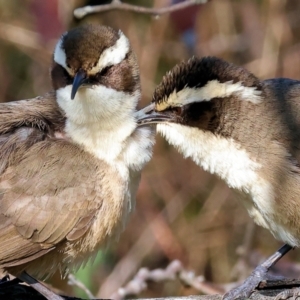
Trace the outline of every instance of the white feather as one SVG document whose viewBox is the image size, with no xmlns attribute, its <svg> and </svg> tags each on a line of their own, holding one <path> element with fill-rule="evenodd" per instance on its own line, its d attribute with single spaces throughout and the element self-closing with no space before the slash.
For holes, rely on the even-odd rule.
<svg viewBox="0 0 300 300">
<path fill-rule="evenodd" d="M 169 96 L 167 100 L 166 99 L 158 104 L 156 108 L 160 111 L 165 109 L 170 106 L 183 106 L 192 103 L 200 102 L 205 101 L 209 101 L 215 98 L 221 98 L 228 97 L 234 94 L 238 95 L 241 100 L 249 101 L 255 104 L 261 102 L 261 91 L 259 91 L 254 87 L 247 87 L 243 86 L 241 82 L 233 83 L 230 81 L 221 84 L 218 80 L 211 80 L 204 86 L 200 88 L 192 88 L 186 87 L 179 91 L 173 91 Z"/>
<path fill-rule="evenodd" d="M 66 134 L 76 143 L 80 145 L 88 152 L 116 167 L 124 179 L 128 179 L 128 168 L 135 170 L 140 170 L 151 158 L 154 139 L 152 131 L 150 127 L 136 128 L 136 123 L 135 108 L 140 97 L 140 93 L 138 90 L 133 94 L 122 92 L 100 85 L 90 88 L 80 88 L 73 101 L 70 98 L 72 86 L 70 85 L 57 90 L 57 101 L 59 105 L 65 112 L 67 117 L 66 128 Z"/>
<path fill-rule="evenodd" d="M 242 199 L 249 214 L 254 220 L 258 224 L 270 230 L 275 237 L 291 245 L 299 245 L 299 240 L 281 224 L 274 218 L 276 204 L 273 190 L 270 184 L 258 175 L 258 170 L 262 167 L 258 163 L 254 161 L 242 147 L 232 139 L 223 138 L 208 131 L 202 131 L 198 129 L 178 124 L 168 123 L 170 124 L 157 124 L 157 131 L 163 135 L 169 143 L 176 147 L 185 157 L 191 158 L 194 162 L 205 170 L 220 177 L 226 182 L 228 186 L 236 190 L 240 196 L 243 195 Z"/>
<path fill-rule="evenodd" d="M 64 34 L 63 34 L 59 41 L 57 43 L 55 47 L 54 54 L 54 61 L 58 64 L 65 68 L 68 72 L 70 74 L 72 74 L 72 70 L 67 66 L 66 59 L 66 55 L 65 51 L 62 47 L 63 40 L 66 33 Z"/>
<path fill-rule="evenodd" d="M 87 71 L 89 75 L 95 75 L 107 66 L 116 65 L 123 61 L 130 49 L 130 45 L 129 41 L 125 35 L 119 29 L 119 38 L 114 45 L 106 49 L 100 54 L 99 59 L 97 65 L 91 69 Z M 70 75 L 74 75 L 72 69 L 67 66 L 66 59 L 66 55 L 65 51 L 62 47 L 63 40 L 64 38 L 64 34 L 60 39 L 56 45 L 54 52 L 54 61 L 66 69 Z"/>
<path fill-rule="evenodd" d="M 97 73 L 101 71 L 104 68 L 108 66 L 119 64 L 125 57 L 128 53 L 130 48 L 129 40 L 127 38 L 122 32 L 123 31 L 119 30 L 119 38 L 113 46 L 104 50 L 100 56 L 97 65 L 91 69 L 88 73 L 92 75 Z"/>
</svg>

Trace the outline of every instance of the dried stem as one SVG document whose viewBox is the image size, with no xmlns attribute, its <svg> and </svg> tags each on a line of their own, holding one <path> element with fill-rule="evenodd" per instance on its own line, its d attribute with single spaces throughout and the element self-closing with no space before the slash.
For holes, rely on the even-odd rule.
<svg viewBox="0 0 300 300">
<path fill-rule="evenodd" d="M 149 14 L 154 16 L 158 16 L 164 14 L 179 10 L 195 5 L 205 4 L 210 0 L 189 0 L 166 7 L 160 8 L 151 8 L 139 6 L 123 3 L 119 0 L 113 0 L 110 4 L 91 6 L 87 6 L 75 9 L 74 14 L 76 18 L 80 19 L 84 17 L 89 14 L 98 13 L 113 10 L 118 10 L 131 11 L 143 14 Z"/>
<path fill-rule="evenodd" d="M 121 288 L 110 297 L 115 300 L 120 300 L 124 298 L 129 295 L 139 295 L 142 291 L 147 289 L 147 281 L 151 281 L 158 282 L 174 280 L 178 278 L 186 285 L 190 286 L 194 288 L 200 292 L 208 294 L 215 294 L 221 291 L 212 287 L 209 284 L 205 283 L 205 280 L 203 276 L 195 276 L 195 273 L 184 269 L 180 261 L 174 260 L 164 269 L 156 269 L 151 271 L 146 268 L 141 268 L 134 277 L 125 287 Z"/>
<path fill-rule="evenodd" d="M 86 294 L 89 298 L 90 299 L 95 299 L 95 297 L 91 292 L 81 281 L 77 280 L 73 274 L 69 274 L 68 277 L 68 284 L 71 285 L 76 286 L 85 292 Z"/>
</svg>

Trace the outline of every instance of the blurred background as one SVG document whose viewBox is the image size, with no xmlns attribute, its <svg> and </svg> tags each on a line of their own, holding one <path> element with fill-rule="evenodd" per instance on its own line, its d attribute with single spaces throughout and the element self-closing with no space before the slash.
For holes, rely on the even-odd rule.
<svg viewBox="0 0 300 300">
<path fill-rule="evenodd" d="M 77 21 L 73 16 L 74 9 L 82 6 L 106 3 L 111 1 L 55 0 L 0 0 L 0 102 L 36 97 L 50 90 L 49 69 L 52 51 L 57 40 L 64 31 L 84 23 L 93 22 L 120 28 L 129 38 L 139 60 L 143 95 L 140 108 L 149 103 L 154 89 L 166 71 L 182 60 L 194 55 L 200 56 L 213 55 L 245 67 L 260 78 L 281 77 L 300 79 L 300 2 L 296 0 L 246 0 L 242 1 L 226 0 L 213 0 L 204 5 L 196 6 L 158 17 L 123 11 L 113 11 L 89 16 Z M 118 243 L 114 243 L 99 253 L 93 265 L 89 265 L 74 275 L 98 297 L 108 298 L 120 287 L 126 284 L 142 266 L 151 269 L 166 267 L 174 259 L 180 260 L 185 268 L 203 276 L 218 293 L 225 284 L 242 280 L 265 257 L 271 254 L 281 245 L 265 230 L 254 225 L 240 202 L 233 197 L 229 189 L 219 180 L 203 171 L 189 160 L 185 160 L 158 135 L 153 158 L 144 170 L 137 198 L 136 208 L 125 231 L 121 236 Z M 138 297 L 152 297 L 196 294 L 200 292 L 176 282 L 153 283 Z M 297 262 L 300 258 L 300 250 L 288 254 L 277 266 L 281 273 L 296 277 L 300 274 Z M 79 289 L 71 286 L 57 274 L 49 283 L 70 295 L 85 296 Z M 162 7 L 172 5 L 172 0 L 135 0 L 127 3 L 152 7 Z"/>
</svg>

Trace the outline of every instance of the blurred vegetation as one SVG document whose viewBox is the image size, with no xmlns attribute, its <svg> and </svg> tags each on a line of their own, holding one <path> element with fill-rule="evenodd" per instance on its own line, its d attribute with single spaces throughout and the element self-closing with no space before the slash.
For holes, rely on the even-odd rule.
<svg viewBox="0 0 300 300">
<path fill-rule="evenodd" d="M 296 0 L 243 0 L 213 0 L 205 5 L 190 8 L 157 18 L 128 12 L 116 11 L 90 16 L 80 21 L 74 19 L 72 13 L 75 8 L 88 4 L 98 4 L 102 1 L 58 0 L 0 0 L 0 102 L 34 97 L 50 90 L 49 67 L 53 48 L 61 33 L 72 27 L 88 22 L 104 24 L 120 29 L 128 36 L 137 55 L 140 66 L 143 97 L 140 106 L 148 104 L 155 86 L 161 79 L 164 73 L 180 61 L 194 55 L 200 56 L 214 55 L 245 67 L 262 79 L 273 77 L 290 77 L 296 79 L 300 77 L 300 2 Z M 246 276 L 260 259 L 276 250 L 281 245 L 265 229 L 255 227 L 239 201 L 233 198 L 228 188 L 216 178 L 203 171 L 189 160 L 185 160 L 161 138 L 157 137 L 153 160 L 145 167 L 137 198 L 136 209 L 125 231 L 118 241 L 100 253 L 92 266 L 78 272 L 77 277 L 88 285 L 92 292 L 106 299 L 118 288 L 128 282 L 141 266 L 150 268 L 165 267 L 172 259 L 178 259 L 196 273 L 215 283 L 223 283 L 239 280 Z M 151 284 L 148 290 L 141 297 L 171 296 L 198 293 L 177 283 Z M 81 295 L 57 274 L 51 281 L 53 285 L 71 294 Z M 136 1 L 126 1 L 141 5 L 160 7 L 170 5 L 170 0 Z M 293 251 L 283 262 L 299 260 L 300 251 Z M 241 256 L 241 246 L 244 246 L 245 257 Z"/>
</svg>

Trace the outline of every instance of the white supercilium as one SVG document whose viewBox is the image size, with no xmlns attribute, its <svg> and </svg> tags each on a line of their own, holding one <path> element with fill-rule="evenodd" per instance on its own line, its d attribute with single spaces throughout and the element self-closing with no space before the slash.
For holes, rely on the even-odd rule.
<svg viewBox="0 0 300 300">
<path fill-rule="evenodd" d="M 241 82 L 233 83 L 230 81 L 223 83 L 221 83 L 217 80 L 210 81 L 204 86 L 200 88 L 192 88 L 186 87 L 179 91 L 173 91 L 169 96 L 166 102 L 166 99 L 156 106 L 160 112 L 170 106 L 183 106 L 192 103 L 200 102 L 205 101 L 210 101 L 211 99 L 228 97 L 235 94 L 242 100 L 249 101 L 255 104 L 261 102 L 261 91 L 259 91 L 254 87 L 247 87 L 243 86 Z"/>
<path fill-rule="evenodd" d="M 88 74 L 92 75 L 96 74 L 106 67 L 109 66 L 118 64 L 125 58 L 129 51 L 130 47 L 129 41 L 125 35 L 119 29 L 119 38 L 114 45 L 104 50 L 100 56 L 97 65 L 90 70 L 89 70 Z"/>
<path fill-rule="evenodd" d="M 129 51 L 130 47 L 129 41 L 125 35 L 119 29 L 119 38 L 114 45 L 104 50 L 100 55 L 97 65 L 92 68 L 93 69 L 88 70 L 88 75 L 95 75 L 103 69 L 108 66 L 119 64 L 125 58 Z M 56 45 L 54 52 L 54 61 L 66 69 L 70 75 L 74 75 L 72 70 L 67 66 L 66 59 L 66 55 L 65 51 L 62 46 L 64 35 L 62 36 Z"/>
</svg>

